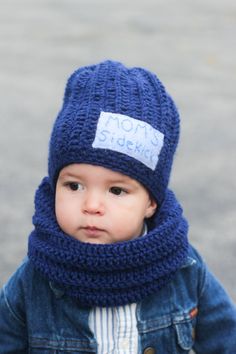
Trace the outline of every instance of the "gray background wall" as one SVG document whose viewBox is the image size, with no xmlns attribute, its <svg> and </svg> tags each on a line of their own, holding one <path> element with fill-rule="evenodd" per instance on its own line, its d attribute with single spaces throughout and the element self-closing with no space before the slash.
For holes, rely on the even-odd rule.
<svg viewBox="0 0 236 354">
<path fill-rule="evenodd" d="M 182 204 L 190 224 L 190 240 L 201 252 L 214 272 L 221 280 L 231 295 L 236 300 L 235 268 L 236 264 L 236 169 L 235 160 L 236 138 L 236 89 L 236 3 L 232 0 L 165 1 L 155 0 L 139 1 L 109 0 L 0 0 L 0 201 L 0 286 L 4 283 L 25 254 L 27 246 L 27 238 L 30 231 L 34 192 L 42 177 L 46 174 L 48 141 L 52 123 L 61 105 L 65 82 L 69 74 L 79 66 L 93 63 L 108 58 L 119 60 L 130 66 L 143 66 L 156 72 L 176 101 L 182 117 L 182 138 L 176 158 L 171 184 Z"/>
</svg>

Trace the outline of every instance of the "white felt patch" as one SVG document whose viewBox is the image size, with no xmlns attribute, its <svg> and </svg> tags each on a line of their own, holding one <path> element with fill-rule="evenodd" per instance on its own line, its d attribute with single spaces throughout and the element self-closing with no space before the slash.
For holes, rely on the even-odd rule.
<svg viewBox="0 0 236 354">
<path fill-rule="evenodd" d="M 158 160 L 164 141 L 164 134 L 154 128 L 149 124 L 145 122 L 125 115 L 107 112 L 101 112 L 98 122 L 95 138 L 92 145 L 95 148 L 108 149 L 122 153 L 134 158 L 154 170 L 157 164 Z"/>
</svg>

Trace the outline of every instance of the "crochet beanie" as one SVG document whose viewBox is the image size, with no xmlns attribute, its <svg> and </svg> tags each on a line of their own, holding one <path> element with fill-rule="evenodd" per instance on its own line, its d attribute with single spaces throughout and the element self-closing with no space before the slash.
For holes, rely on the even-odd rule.
<svg viewBox="0 0 236 354">
<path fill-rule="evenodd" d="M 179 116 L 175 104 L 158 78 L 152 73 L 142 68 L 127 68 L 121 63 L 113 61 L 105 61 L 96 65 L 86 66 L 78 69 L 70 77 L 67 83 L 65 91 L 63 105 L 55 121 L 50 141 L 48 167 L 49 178 L 52 188 L 55 188 L 56 180 L 61 169 L 67 165 L 74 163 L 85 163 L 102 166 L 124 174 L 137 180 L 148 189 L 159 204 L 163 201 L 168 183 L 174 154 L 179 138 Z"/>
</svg>

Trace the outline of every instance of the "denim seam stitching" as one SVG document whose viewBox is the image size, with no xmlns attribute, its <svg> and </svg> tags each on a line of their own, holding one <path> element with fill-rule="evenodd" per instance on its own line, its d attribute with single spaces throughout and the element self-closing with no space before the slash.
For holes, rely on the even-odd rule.
<svg viewBox="0 0 236 354">
<path fill-rule="evenodd" d="M 4 298 L 6 305 L 9 310 L 11 314 L 21 325 L 25 327 L 25 323 L 23 319 L 15 313 L 11 306 L 10 307 L 10 303 L 8 301 L 5 290 L 3 287 L 3 292 Z"/>
</svg>

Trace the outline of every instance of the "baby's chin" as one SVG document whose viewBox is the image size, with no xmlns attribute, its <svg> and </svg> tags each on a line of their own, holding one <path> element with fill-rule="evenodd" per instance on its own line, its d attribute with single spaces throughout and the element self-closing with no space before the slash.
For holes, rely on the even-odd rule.
<svg viewBox="0 0 236 354">
<path fill-rule="evenodd" d="M 97 245 L 101 244 L 100 245 L 110 244 L 113 242 L 104 241 L 106 240 L 94 239 L 87 239 L 89 240 L 80 241 L 83 242 L 91 244 L 99 244 Z"/>
<path fill-rule="evenodd" d="M 83 237 L 76 235 L 70 235 L 70 236 L 79 241 L 84 243 L 95 244 L 101 244 L 101 245 L 114 243 L 115 242 L 107 238 L 101 237 Z"/>
<path fill-rule="evenodd" d="M 82 238 L 74 236 L 70 236 L 76 239 L 81 242 L 90 244 L 103 245 L 114 244 L 119 243 L 128 242 L 137 238 L 138 237 L 134 237 L 126 239 L 117 240 L 117 239 L 99 238 Z"/>
</svg>

